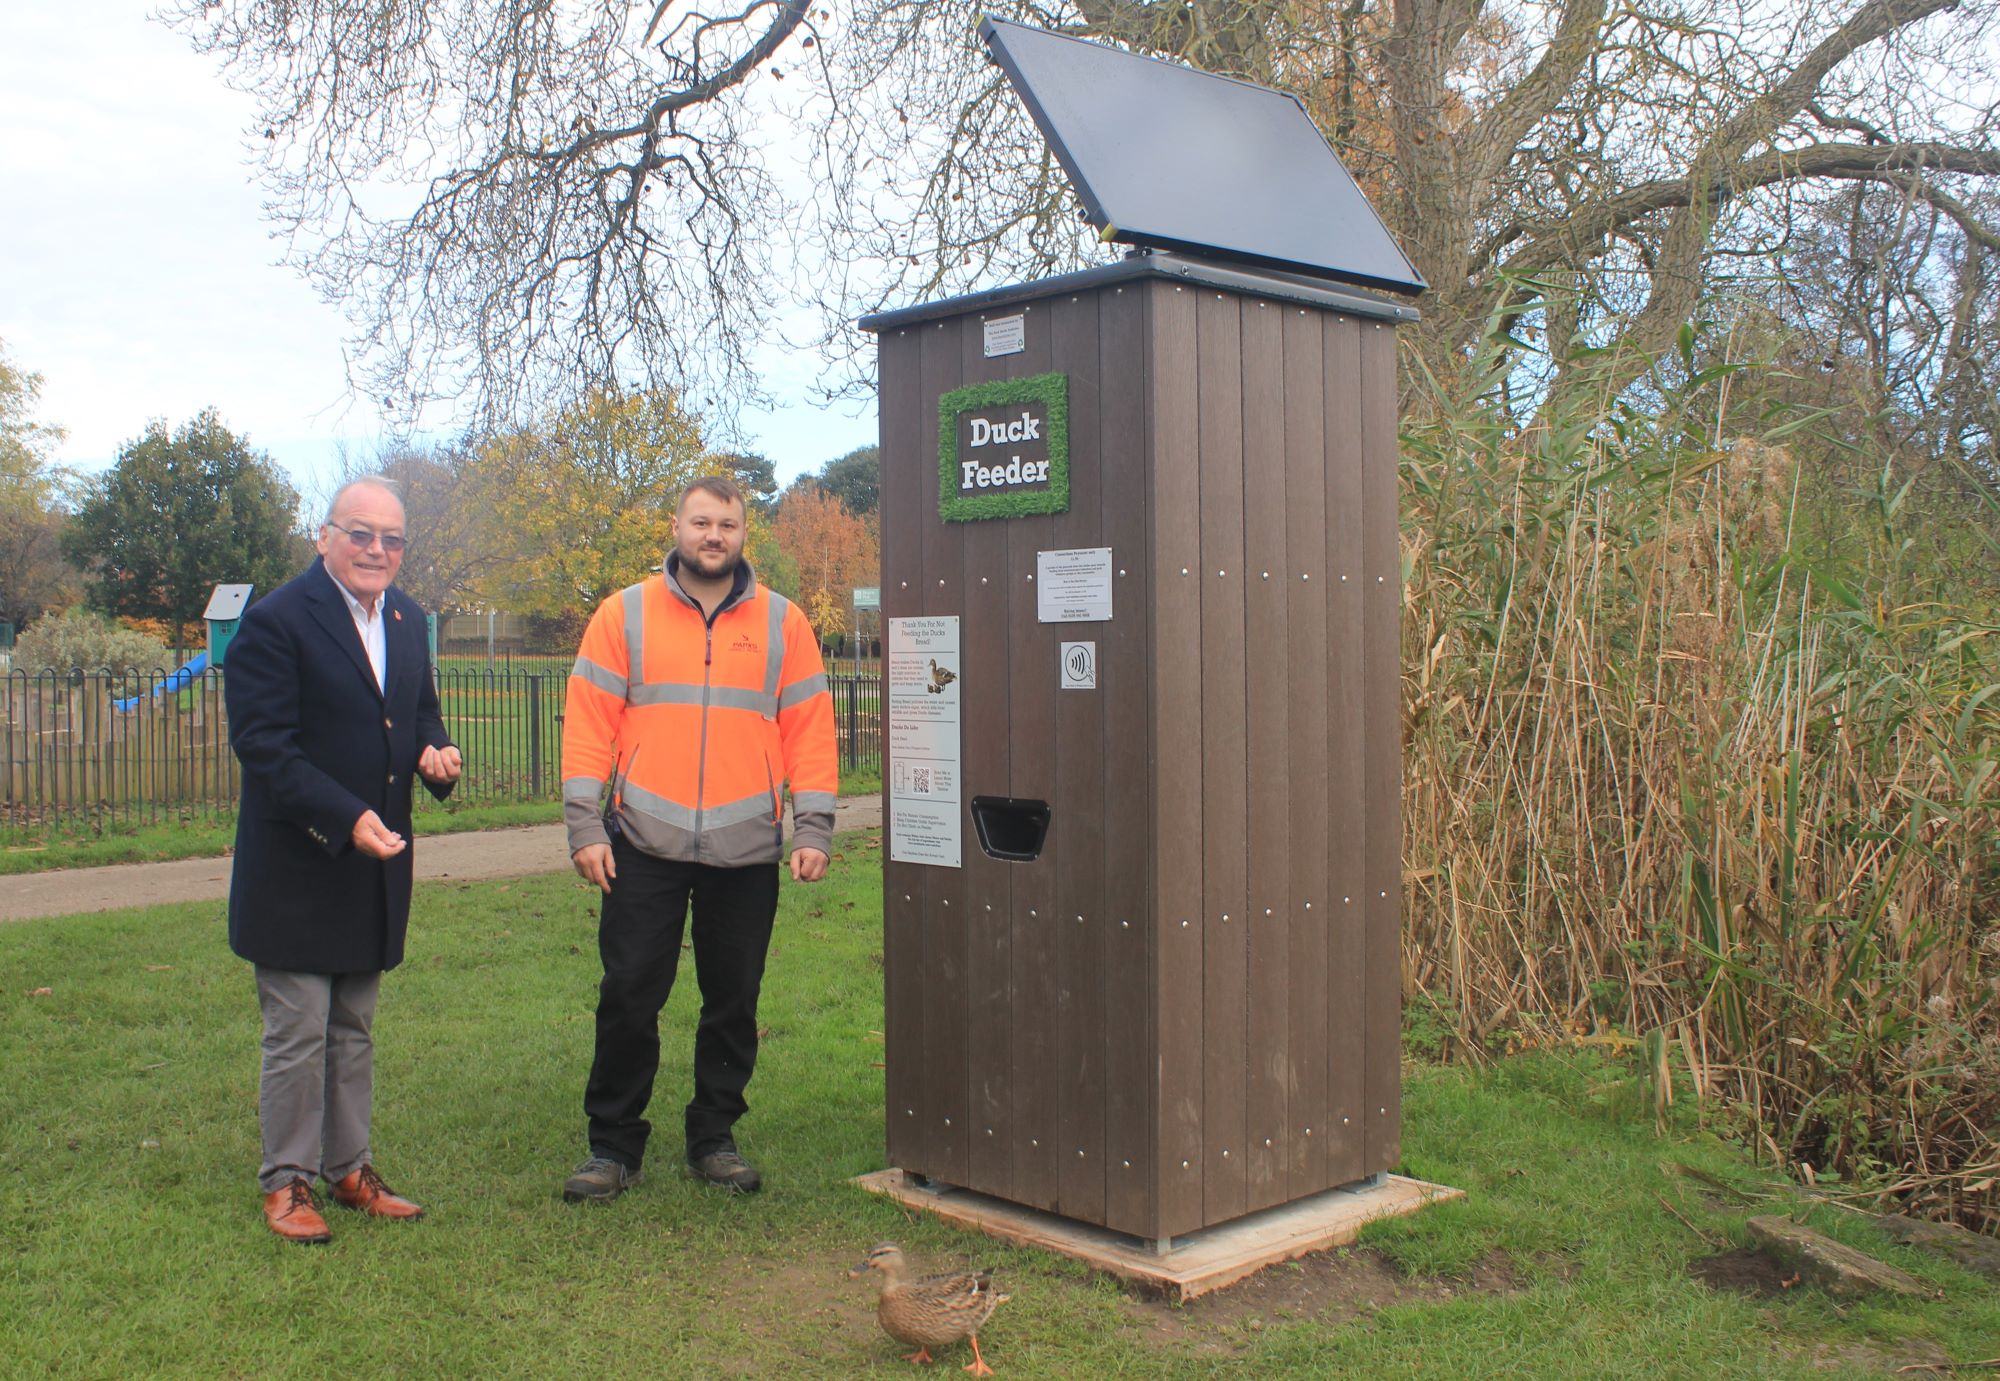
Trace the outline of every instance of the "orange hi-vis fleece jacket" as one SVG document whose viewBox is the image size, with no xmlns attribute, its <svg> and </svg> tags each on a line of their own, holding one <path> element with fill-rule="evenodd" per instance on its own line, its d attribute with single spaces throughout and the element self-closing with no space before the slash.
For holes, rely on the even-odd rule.
<svg viewBox="0 0 2000 1381">
<path fill-rule="evenodd" d="M 836 742 L 831 698 L 815 635 L 803 613 L 787 599 L 759 585 L 748 563 L 739 564 L 735 586 L 710 619 L 677 581 L 678 553 L 670 554 L 661 574 L 629 587 L 600 606 L 588 625 L 568 686 L 562 764 L 565 815 L 570 851 L 608 841 L 607 818 L 641 851 L 666 859 L 727 867 L 778 862 L 782 857 L 782 791 L 791 785 L 795 846 L 830 852 L 837 788 Z M 608 817 L 600 812 L 605 784 L 612 786 Z"/>
</svg>

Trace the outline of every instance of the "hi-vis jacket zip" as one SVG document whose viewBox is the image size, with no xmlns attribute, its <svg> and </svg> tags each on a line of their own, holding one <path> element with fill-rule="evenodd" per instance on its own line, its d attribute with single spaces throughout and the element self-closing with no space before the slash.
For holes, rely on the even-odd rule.
<svg viewBox="0 0 2000 1381">
<path fill-rule="evenodd" d="M 830 851 L 838 782 L 832 703 L 815 635 L 801 611 L 783 597 L 759 585 L 747 561 L 738 567 L 735 587 L 710 619 L 677 581 L 678 553 L 670 553 L 662 573 L 629 587 L 600 606 L 589 623 L 568 686 L 561 768 L 569 850 L 607 841 L 603 791 L 611 785 L 609 814 L 634 846 L 661 858 L 729 867 L 776 862 L 782 858 L 782 792 L 789 782 L 795 816 L 795 846 Z"/>
</svg>

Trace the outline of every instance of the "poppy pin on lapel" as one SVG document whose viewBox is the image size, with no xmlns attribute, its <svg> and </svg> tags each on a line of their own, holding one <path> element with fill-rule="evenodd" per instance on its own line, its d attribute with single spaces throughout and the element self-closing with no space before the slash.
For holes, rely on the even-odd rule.
<svg viewBox="0 0 2000 1381">
<path fill-rule="evenodd" d="M 401 622 L 401 614 L 399 610 L 392 610 L 392 617 L 396 620 Z"/>
</svg>

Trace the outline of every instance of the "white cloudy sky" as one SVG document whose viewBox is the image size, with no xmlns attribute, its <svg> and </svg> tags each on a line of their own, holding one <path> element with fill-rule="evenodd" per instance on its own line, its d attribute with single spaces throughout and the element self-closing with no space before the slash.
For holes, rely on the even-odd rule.
<svg viewBox="0 0 2000 1381">
<path fill-rule="evenodd" d="M 242 153 L 250 101 L 224 87 L 209 64 L 148 16 L 149 0 L 8 0 L 0 5 L 0 339 L 17 365 L 44 375 L 39 417 L 69 429 L 59 457 L 85 471 L 101 469 L 155 417 L 177 424 L 212 404 L 228 425 L 286 466 L 303 492 L 317 492 L 340 444 L 367 456 L 383 433 L 372 405 L 347 393 L 341 345 L 346 323 L 292 272 L 279 266 Z M 743 420 L 753 450 L 767 454 L 786 478 L 875 438 L 874 415 L 807 407 L 808 363 L 793 361 L 794 376 L 766 378 L 772 395 L 798 403 Z"/>
</svg>

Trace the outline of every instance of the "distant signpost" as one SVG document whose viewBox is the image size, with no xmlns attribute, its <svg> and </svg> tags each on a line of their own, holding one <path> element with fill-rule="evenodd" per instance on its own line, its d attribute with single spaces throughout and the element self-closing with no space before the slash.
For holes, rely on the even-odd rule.
<svg viewBox="0 0 2000 1381">
<path fill-rule="evenodd" d="M 855 673 L 859 674 L 862 651 L 866 641 L 862 635 L 862 621 L 859 616 L 864 611 L 880 611 L 880 586 L 874 587 L 855 587 L 853 591 L 853 607 L 856 613 L 853 661 Z"/>
</svg>

